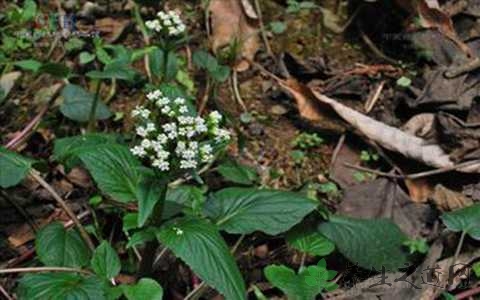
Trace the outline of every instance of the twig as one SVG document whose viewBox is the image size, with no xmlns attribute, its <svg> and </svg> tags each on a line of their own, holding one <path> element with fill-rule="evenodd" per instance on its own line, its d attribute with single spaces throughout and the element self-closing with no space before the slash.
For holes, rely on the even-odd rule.
<svg viewBox="0 0 480 300">
<path fill-rule="evenodd" d="M 480 159 L 476 160 L 469 161 L 452 166 L 423 172 L 407 175 L 406 178 L 411 179 L 417 179 L 445 173 L 456 170 L 469 167 L 470 166 L 475 165 L 480 163 Z"/>
<path fill-rule="evenodd" d="M 0 293 L 8 300 L 14 300 L 3 287 L 4 286 L 0 285 Z"/>
<path fill-rule="evenodd" d="M 162 257 L 164 256 L 168 249 L 167 247 L 164 247 L 154 260 L 153 265 L 153 270 L 155 270 L 158 266 Z"/>
<path fill-rule="evenodd" d="M 351 163 L 343 163 L 344 166 L 349 168 L 358 170 L 374 174 L 380 176 L 381 176 L 398 179 L 404 179 L 405 177 L 406 176 L 392 174 L 364 167 L 350 164 Z"/>
<path fill-rule="evenodd" d="M 461 300 L 469 298 L 474 296 L 480 293 L 480 287 L 477 287 L 473 288 L 455 295 L 455 297 L 457 300 Z"/>
<path fill-rule="evenodd" d="M 207 39 L 209 39 L 211 34 L 210 21 L 210 8 L 209 10 L 211 0 L 207 0 L 205 4 L 205 9 L 204 19 L 206 30 L 207 35 Z"/>
<path fill-rule="evenodd" d="M 254 0 L 254 3 L 255 7 L 258 17 L 260 28 L 261 35 L 268 55 L 273 58 L 274 56 L 273 52 L 269 43 L 264 24 L 263 19 L 261 8 L 258 0 Z"/>
<path fill-rule="evenodd" d="M 238 87 L 238 74 L 236 70 L 234 69 L 233 68 L 232 82 L 232 86 L 235 98 L 242 108 L 244 112 L 248 112 L 248 110 L 246 106 L 241 97 Z"/>
<path fill-rule="evenodd" d="M 385 80 L 384 80 L 380 82 L 380 83 L 377 87 L 375 91 L 375 92 L 371 98 L 369 98 L 365 104 L 365 112 L 368 113 L 371 111 L 377 102 L 382 91 L 386 82 Z"/>
<path fill-rule="evenodd" d="M 462 231 L 459 242 L 458 243 L 454 256 L 452 265 L 454 265 L 456 262 L 461 251 L 464 241 L 465 237 L 467 232 L 465 231 L 466 230 Z"/>
<path fill-rule="evenodd" d="M 344 144 L 346 136 L 345 134 L 342 134 L 336 146 L 332 155 L 332 157 L 329 169 L 329 173 L 331 174 L 333 170 L 335 164 L 339 153 Z"/>
<path fill-rule="evenodd" d="M 26 273 L 52 272 L 68 272 L 79 273 L 88 275 L 92 275 L 92 272 L 91 272 L 87 270 L 78 269 L 65 267 L 28 267 L 26 268 L 13 268 L 0 270 L 0 274 Z"/>
<path fill-rule="evenodd" d="M 198 114 L 201 116 L 205 108 L 209 98 L 210 90 L 211 80 L 209 76 L 207 76 L 206 82 L 205 91 L 201 99 L 200 104 L 198 110 Z M 215 86 L 215 83 L 214 84 Z"/>
<path fill-rule="evenodd" d="M 397 61 L 384 54 L 372 41 L 365 33 L 361 27 L 357 21 L 357 23 L 358 27 L 360 35 L 360 36 L 365 43 L 375 55 L 376 55 L 380 58 L 392 64 L 397 65 L 398 63 Z"/>
<path fill-rule="evenodd" d="M 30 176 L 35 180 L 52 195 L 52 196 L 73 222 L 79 231 L 81 236 L 86 243 L 89 248 L 93 251 L 95 247 L 93 243 L 85 229 L 76 216 L 71 210 L 65 202 L 49 184 L 40 176 L 39 172 L 34 169 L 30 170 Z"/>
</svg>

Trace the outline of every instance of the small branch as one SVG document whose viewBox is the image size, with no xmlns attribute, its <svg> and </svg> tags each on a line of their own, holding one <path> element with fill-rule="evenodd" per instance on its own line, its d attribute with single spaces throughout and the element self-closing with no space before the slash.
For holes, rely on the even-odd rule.
<svg viewBox="0 0 480 300">
<path fill-rule="evenodd" d="M 391 178 L 400 179 L 404 179 L 405 177 L 406 176 L 392 174 L 364 167 L 353 165 L 349 163 L 343 163 L 344 166 L 349 168 L 358 170 L 374 174 L 380 176 Z"/>
<path fill-rule="evenodd" d="M 480 287 L 477 287 L 473 288 L 455 295 L 455 297 L 457 300 L 461 300 L 473 297 L 474 296 L 480 294 Z"/>
<path fill-rule="evenodd" d="M 233 70 L 232 81 L 232 87 L 234 94 L 235 98 L 242 108 L 244 112 L 248 112 L 248 110 L 240 94 L 240 92 L 238 88 L 238 78 L 237 71 L 235 70 Z"/>
<path fill-rule="evenodd" d="M 264 25 L 262 13 L 260 5 L 258 0 L 254 0 L 254 3 L 255 7 L 258 17 L 260 28 L 262 38 L 268 55 L 273 58 L 274 56 L 273 52 L 270 45 L 266 34 L 266 30 Z"/>
<path fill-rule="evenodd" d="M 88 275 L 92 275 L 92 272 L 91 272 L 87 270 L 78 269 L 65 267 L 28 267 L 26 268 L 13 268 L 0 270 L 0 274 L 4 274 L 25 273 L 30 273 L 51 272 L 62 272 L 79 273 Z"/>
<path fill-rule="evenodd" d="M 454 255 L 453 264 L 455 264 L 461 251 L 464 241 L 466 235 L 466 231 L 464 229 L 461 234 L 460 239 L 459 241 Z"/>
<path fill-rule="evenodd" d="M 8 300 L 14 300 L 8 293 L 1 284 L 0 287 L 0 293 Z"/>
<path fill-rule="evenodd" d="M 93 243 L 85 229 L 76 216 L 61 197 L 58 194 L 40 175 L 39 172 L 34 169 L 31 169 L 30 176 L 49 192 L 56 201 L 69 217 L 78 229 L 81 236 L 86 243 L 89 248 L 93 251 L 95 247 Z"/>
</svg>

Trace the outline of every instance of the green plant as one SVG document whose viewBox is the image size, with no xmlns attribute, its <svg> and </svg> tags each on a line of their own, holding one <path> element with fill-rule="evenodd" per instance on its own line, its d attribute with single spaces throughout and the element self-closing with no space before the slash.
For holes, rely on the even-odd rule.
<svg viewBox="0 0 480 300">
<path fill-rule="evenodd" d="M 317 133 L 311 133 L 313 134 L 303 132 L 299 135 L 293 140 L 292 145 L 294 147 L 302 150 L 306 150 L 320 146 L 324 141 Z"/>
<path fill-rule="evenodd" d="M 423 254 L 424 254 L 428 253 L 429 247 L 426 240 L 422 238 L 423 239 L 410 239 L 406 240 L 403 244 L 407 247 L 408 247 L 410 254 L 418 253 Z"/>
<path fill-rule="evenodd" d="M 361 161 L 366 163 L 375 162 L 379 160 L 379 155 L 368 150 L 362 150 L 360 155 L 360 159 Z"/>
<path fill-rule="evenodd" d="M 297 13 L 301 11 L 302 10 L 310 10 L 315 8 L 318 6 L 312 1 L 303 1 L 291 0 L 287 0 L 287 7 L 286 12 L 289 13 Z"/>
</svg>

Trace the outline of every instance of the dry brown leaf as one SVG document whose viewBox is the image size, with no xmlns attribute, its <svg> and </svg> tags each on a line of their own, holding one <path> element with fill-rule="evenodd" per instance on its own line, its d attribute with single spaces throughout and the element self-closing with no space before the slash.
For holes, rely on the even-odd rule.
<svg viewBox="0 0 480 300">
<path fill-rule="evenodd" d="M 438 208 L 443 211 L 449 211 L 458 209 L 472 205 L 473 201 L 469 198 L 462 194 L 458 192 L 453 191 L 447 188 L 440 184 L 437 184 L 435 187 L 434 193 L 432 196 L 432 198 Z"/>
<path fill-rule="evenodd" d="M 256 21 L 248 18 L 246 13 L 240 0 L 212 0 L 208 8 L 210 12 L 212 33 L 211 40 L 211 47 L 214 53 L 217 53 L 219 50 L 236 42 L 240 44 L 240 49 L 238 55 L 240 59 L 235 69 L 240 72 L 245 71 L 249 66 L 248 60 L 253 61 L 260 44 L 260 40 L 258 34 L 258 25 Z"/>
<path fill-rule="evenodd" d="M 241 3 L 244 11 L 247 16 L 252 19 L 258 19 L 258 16 L 250 1 L 248 0 L 241 0 Z"/>
<path fill-rule="evenodd" d="M 15 71 L 16 72 L 12 72 L 2 75 L 0 78 L 0 88 L 3 92 L 0 96 L 0 103 L 2 102 L 4 98 L 6 98 L 15 84 L 15 83 L 22 74 L 21 72 Z"/>
<path fill-rule="evenodd" d="M 92 183 L 88 174 L 85 170 L 77 167 L 75 167 L 66 176 L 69 181 L 78 186 L 84 188 L 88 188 L 92 187 Z"/>
<path fill-rule="evenodd" d="M 112 43 L 118 40 L 130 23 L 130 20 L 126 19 L 115 19 L 108 17 L 106 18 L 99 19 L 95 21 L 95 29 L 99 31 L 102 36 L 107 42 Z"/>
<path fill-rule="evenodd" d="M 405 184 L 409 192 L 409 195 L 413 202 L 420 203 L 426 203 L 435 190 L 429 180 L 425 178 L 413 179 L 408 179 L 408 177 L 405 181 Z"/>
</svg>

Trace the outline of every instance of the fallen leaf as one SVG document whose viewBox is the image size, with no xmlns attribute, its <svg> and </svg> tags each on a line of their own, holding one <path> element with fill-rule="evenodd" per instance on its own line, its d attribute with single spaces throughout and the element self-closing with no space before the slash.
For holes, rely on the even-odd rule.
<svg viewBox="0 0 480 300">
<path fill-rule="evenodd" d="M 75 167 L 66 176 L 69 181 L 78 186 L 84 188 L 89 188 L 93 185 L 88 174 L 85 170 L 81 168 Z"/>
<path fill-rule="evenodd" d="M 260 44 L 260 40 L 258 34 L 258 22 L 249 18 L 242 7 L 244 7 L 240 0 L 212 0 L 208 8 L 210 12 L 212 33 L 211 40 L 211 47 L 214 53 L 218 53 L 222 48 L 239 43 L 239 47 L 238 56 L 239 60 L 237 63 L 236 69 L 239 73 L 249 68 L 249 60 L 253 61 Z"/>
<path fill-rule="evenodd" d="M 420 203 L 426 203 L 431 196 L 433 194 L 434 190 L 433 186 L 428 178 L 420 178 L 418 179 L 406 179 L 405 184 L 409 192 L 410 197 L 413 202 Z"/>
<path fill-rule="evenodd" d="M 99 31 L 104 39 L 109 43 L 113 43 L 119 39 L 124 32 L 126 28 L 130 25 L 130 19 L 115 19 L 108 17 L 106 18 L 99 19 L 95 21 L 95 29 Z"/>
<path fill-rule="evenodd" d="M 447 188 L 440 184 L 437 184 L 435 187 L 434 193 L 432 196 L 432 198 L 438 208 L 443 211 L 450 211 L 458 209 L 469 206 L 473 204 L 472 200 L 461 193 L 453 191 Z"/>
<path fill-rule="evenodd" d="M 0 78 L 0 102 L 1 104 L 5 98 L 6 100 L 6 98 L 15 84 L 15 83 L 22 74 L 21 72 L 17 71 L 13 72 L 12 72 L 2 75 Z"/>
</svg>

